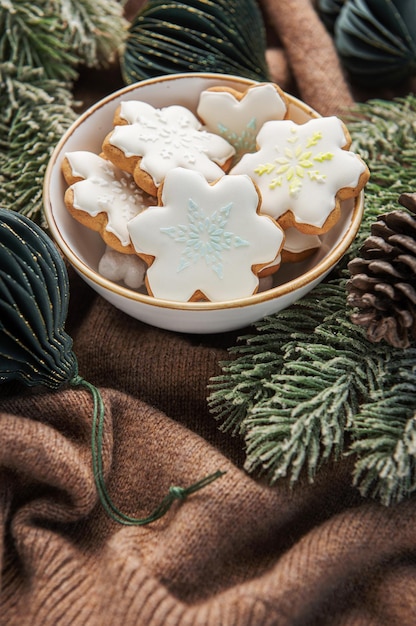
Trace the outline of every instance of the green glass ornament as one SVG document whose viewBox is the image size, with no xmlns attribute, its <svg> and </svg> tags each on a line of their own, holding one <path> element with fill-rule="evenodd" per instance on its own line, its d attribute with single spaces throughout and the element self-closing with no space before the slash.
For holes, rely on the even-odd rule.
<svg viewBox="0 0 416 626">
<path fill-rule="evenodd" d="M 412 0 L 346 0 L 340 9 L 334 25 L 334 42 L 342 63 L 355 83 L 367 86 L 379 86 L 390 87 L 416 74 L 416 2 Z M 331 0 L 321 1 L 322 6 Z M 321 6 L 323 13 L 325 8 Z"/>
<path fill-rule="evenodd" d="M 158 0 L 149 0 L 132 21 L 121 58 L 121 67 L 124 80 L 129 84 L 145 79 L 166 74 L 193 72 L 206 72 L 232 74 L 256 80 L 269 80 L 269 73 L 265 56 L 266 46 L 265 28 L 258 5 L 254 0 L 191 0 L 187 2 L 165 2 Z"/>
<path fill-rule="evenodd" d="M 72 349 L 73 343 L 71 337 L 64 330 L 69 300 L 69 281 L 65 265 L 61 256 L 49 236 L 36 224 L 21 213 L 0 208 L 0 383 L 18 380 L 29 386 L 41 385 L 55 390 L 65 384 L 84 388 L 92 394 L 94 404 L 91 445 L 93 470 L 97 491 L 102 505 L 111 518 L 123 525 L 145 525 L 157 520 L 165 514 L 176 499 L 182 500 L 220 477 L 224 472 L 218 471 L 187 487 L 173 486 L 157 508 L 147 518 L 138 518 L 126 515 L 114 504 L 106 488 L 102 459 L 103 447 L 105 407 L 99 389 L 78 375 L 77 359 Z"/>
<path fill-rule="evenodd" d="M 77 369 L 75 356 L 72 350 L 72 340 L 64 330 L 68 307 L 69 289 L 67 272 L 58 251 L 51 241 L 38 226 L 26 217 L 9 210 L 0 209 L 0 382 L 17 379 L 31 386 L 40 384 L 52 388 L 56 388 L 73 377 Z"/>
<path fill-rule="evenodd" d="M 333 34 L 334 30 L 335 23 L 339 15 L 342 6 L 348 0 L 317 0 L 316 6 L 319 14 L 322 21 L 325 25 L 329 32 Z"/>
</svg>

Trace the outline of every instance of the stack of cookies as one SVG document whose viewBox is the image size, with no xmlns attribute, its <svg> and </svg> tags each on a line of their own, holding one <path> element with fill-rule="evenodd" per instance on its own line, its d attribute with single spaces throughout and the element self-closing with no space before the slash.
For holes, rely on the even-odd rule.
<svg viewBox="0 0 416 626">
<path fill-rule="evenodd" d="M 103 138 L 101 154 L 84 151 L 66 153 L 61 167 L 66 181 L 65 205 L 75 219 L 100 233 L 107 246 L 98 269 L 107 279 L 125 282 L 128 287 L 138 289 L 144 285 L 149 294 L 159 299 L 181 302 L 201 300 L 215 302 L 244 298 L 256 293 L 263 279 L 278 271 L 282 263 L 295 263 L 316 251 L 321 243 L 320 236 L 330 230 L 340 218 L 342 200 L 358 195 L 369 178 L 368 168 L 359 156 L 350 150 L 351 140 L 343 122 L 335 117 L 317 117 L 299 125 L 288 118 L 288 101 L 283 91 L 274 83 L 257 83 L 242 92 L 223 87 L 212 87 L 201 92 L 195 113 L 181 104 L 157 108 L 144 101 L 123 100 L 114 113 L 114 128 Z"/>
</svg>

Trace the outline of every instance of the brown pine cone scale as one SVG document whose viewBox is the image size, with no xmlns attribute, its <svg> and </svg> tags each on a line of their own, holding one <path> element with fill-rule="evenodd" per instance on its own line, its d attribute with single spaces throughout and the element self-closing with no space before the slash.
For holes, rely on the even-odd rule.
<svg viewBox="0 0 416 626">
<path fill-rule="evenodd" d="M 360 251 L 360 256 L 350 261 L 348 267 L 351 276 L 347 284 L 347 304 L 355 309 L 351 316 L 352 321 L 366 329 L 368 339 L 373 342 L 385 341 L 394 347 L 405 348 L 409 346 L 411 341 L 416 338 L 416 216 L 402 210 L 398 210 L 381 216 L 371 227 L 371 233 L 364 243 Z M 402 194 L 399 199 L 400 203 L 416 214 L 416 194 Z"/>
</svg>

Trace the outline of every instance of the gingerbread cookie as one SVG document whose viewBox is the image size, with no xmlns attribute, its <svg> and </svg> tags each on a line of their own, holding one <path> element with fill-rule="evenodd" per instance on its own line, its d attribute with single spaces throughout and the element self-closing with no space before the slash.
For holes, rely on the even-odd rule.
<svg viewBox="0 0 416 626">
<path fill-rule="evenodd" d="M 213 87 L 201 92 L 197 113 L 202 120 L 207 130 L 223 136 L 236 149 L 235 163 L 244 153 L 256 151 L 256 136 L 265 122 L 271 120 L 281 120 L 285 118 L 288 108 L 287 99 L 283 91 L 276 85 L 272 83 L 260 83 L 250 87 L 244 92 L 240 92 L 232 88 L 222 87 Z"/>
<path fill-rule="evenodd" d="M 285 237 L 283 247 L 280 253 L 273 263 L 263 268 L 259 273 L 259 278 L 263 279 L 270 276 L 277 271 L 282 263 L 294 263 L 302 261 L 309 257 L 321 247 L 322 243 L 318 235 L 310 235 L 302 233 L 292 226 L 284 231 Z"/>
<path fill-rule="evenodd" d="M 134 253 L 127 228 L 127 222 L 137 215 L 151 204 L 155 204 L 155 199 L 149 196 L 137 188 L 132 177 L 118 168 L 110 162 L 95 154 L 85 151 L 67 152 L 62 165 L 62 171 L 68 186 L 64 198 L 67 209 L 76 220 L 88 227 L 99 232 L 107 245 L 121 253 Z"/>
<path fill-rule="evenodd" d="M 275 260 L 280 252 L 284 238 L 283 231 L 271 217 L 259 214 L 259 196 L 256 186 L 248 176 L 224 176 L 210 185 L 201 173 L 181 168 L 175 168 L 167 173 L 159 195 L 159 206 L 148 209 L 129 222 L 128 229 L 137 253 L 149 263 L 146 278 L 146 285 L 150 294 L 162 299 L 184 302 L 203 299 L 211 301 L 221 301 L 247 297 L 256 292 L 259 284 L 258 273 L 261 268 Z"/>
<path fill-rule="evenodd" d="M 316 235 L 311 235 L 299 232 L 296 228 L 291 227 L 285 230 L 285 240 L 281 255 L 282 262 L 297 262 L 305 260 L 320 248 L 322 244 L 321 239 Z"/>
<path fill-rule="evenodd" d="M 314 119 L 299 125 L 290 120 L 276 121 L 269 121 L 264 124 L 257 137 L 258 150 L 254 153 L 244 155 L 236 166 L 232 168 L 230 174 L 248 174 L 259 187 L 262 198 L 261 210 L 275 218 L 285 229 L 292 226 L 307 234 L 320 234 L 328 231 L 336 222 L 340 214 L 340 200 L 358 195 L 369 178 L 368 168 L 358 155 L 348 150 L 351 142 L 347 129 L 340 119 L 332 117 Z"/>
<path fill-rule="evenodd" d="M 235 150 L 224 138 L 202 129 L 201 123 L 190 110 L 182 106 L 174 105 L 159 109 L 141 101 L 128 101 L 121 104 L 114 120 L 128 122 L 117 125 L 106 137 L 103 144 L 104 155 L 117 166 L 133 175 L 136 184 L 151 195 L 155 195 L 169 170 L 175 167 L 180 167 L 201 172 L 210 183 L 229 170 Z"/>
</svg>

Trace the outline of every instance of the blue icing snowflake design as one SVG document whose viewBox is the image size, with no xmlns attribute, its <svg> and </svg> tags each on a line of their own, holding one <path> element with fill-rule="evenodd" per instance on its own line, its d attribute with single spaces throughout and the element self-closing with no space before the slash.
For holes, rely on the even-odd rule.
<svg viewBox="0 0 416 626">
<path fill-rule="evenodd" d="M 256 148 L 257 126 L 257 121 L 254 116 L 247 124 L 241 133 L 237 133 L 236 131 L 230 129 L 222 123 L 218 123 L 218 130 L 221 136 L 229 142 L 234 148 L 236 152 L 234 160 L 236 160 L 245 153 L 250 152 L 254 152 Z"/>
<path fill-rule="evenodd" d="M 221 280 L 224 276 L 223 269 L 223 254 L 232 249 L 250 245 L 250 243 L 236 234 L 226 230 L 227 225 L 233 204 L 232 202 L 213 212 L 211 216 L 206 215 L 203 209 L 190 198 L 187 212 L 188 224 L 181 224 L 174 226 L 160 228 L 160 232 L 166 234 L 183 247 L 177 272 L 181 272 L 190 266 L 203 260 Z"/>
</svg>

